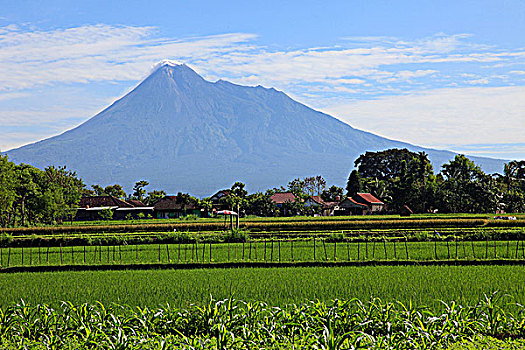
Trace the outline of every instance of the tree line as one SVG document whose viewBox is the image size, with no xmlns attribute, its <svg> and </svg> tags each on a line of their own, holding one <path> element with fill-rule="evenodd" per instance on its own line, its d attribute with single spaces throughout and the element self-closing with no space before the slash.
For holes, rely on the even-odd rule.
<svg viewBox="0 0 525 350">
<path fill-rule="evenodd" d="M 463 155 L 458 155 L 452 160 L 444 164 L 440 172 L 436 174 L 425 152 L 412 152 L 406 149 L 390 149 L 377 152 L 367 152 L 356 159 L 345 189 L 334 185 L 329 187 L 322 176 L 299 178 L 290 181 L 287 185 L 250 194 L 246 191 L 244 182 L 236 182 L 229 190 L 229 195 L 222 199 L 223 203 L 231 209 L 247 215 L 276 216 L 285 212 L 303 215 L 319 214 L 321 207 L 304 205 L 309 197 L 317 196 L 326 202 L 333 202 L 346 197 L 352 197 L 358 192 L 369 192 L 387 204 L 387 210 L 396 213 L 406 205 L 414 212 L 476 213 L 501 211 L 510 212 L 525 212 L 525 161 L 511 161 L 504 166 L 503 174 L 485 174 L 479 166 Z M 0 227 L 61 223 L 65 220 L 73 220 L 81 196 L 110 195 L 122 199 L 136 199 L 147 205 L 152 205 L 167 194 L 164 190 L 147 191 L 148 182 L 144 179 L 135 183 L 132 193 L 127 194 L 119 183 L 103 187 L 96 184 L 88 188 L 76 173 L 63 167 L 50 166 L 42 170 L 26 164 L 16 164 L 8 160 L 7 156 L 0 155 Z M 184 206 L 195 206 L 211 211 L 211 198 L 198 199 L 187 193 L 178 192 L 176 200 Z M 271 200 L 272 195 L 281 192 L 292 192 L 297 200 L 284 203 L 278 208 Z"/>
</svg>

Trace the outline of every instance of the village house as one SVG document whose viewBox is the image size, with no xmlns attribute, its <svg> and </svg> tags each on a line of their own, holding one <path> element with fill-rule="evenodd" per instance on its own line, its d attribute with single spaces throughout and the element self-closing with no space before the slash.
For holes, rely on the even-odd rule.
<svg viewBox="0 0 525 350">
<path fill-rule="evenodd" d="M 147 206 L 139 200 L 123 200 L 113 196 L 86 196 L 81 198 L 76 212 L 75 219 L 77 221 L 84 221 L 101 220 L 102 218 L 101 214 L 103 210 L 111 210 L 113 220 L 122 220 L 130 218 L 136 219 L 142 216 L 143 218 L 152 217 L 154 208 L 151 206 Z"/>
<path fill-rule="evenodd" d="M 370 193 L 357 193 L 355 196 L 347 198 L 340 202 L 335 211 L 335 215 L 367 215 L 377 213 L 384 211 L 385 204 Z"/>
<path fill-rule="evenodd" d="M 195 215 L 201 218 L 201 211 L 196 202 L 192 201 L 184 203 L 179 199 L 175 196 L 165 196 L 154 204 L 154 209 L 155 217 L 159 219 L 166 219 L 177 218 L 189 215 Z"/>
<path fill-rule="evenodd" d="M 210 201 L 212 205 L 212 212 L 213 212 L 230 209 L 226 203 L 225 200 L 230 194 L 230 190 L 220 190 L 210 197 Z"/>
</svg>

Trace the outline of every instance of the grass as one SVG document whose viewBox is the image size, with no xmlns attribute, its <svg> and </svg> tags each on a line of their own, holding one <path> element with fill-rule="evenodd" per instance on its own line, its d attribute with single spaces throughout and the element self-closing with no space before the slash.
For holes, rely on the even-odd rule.
<svg viewBox="0 0 525 350">
<path fill-rule="evenodd" d="M 153 307 L 168 303 L 174 306 L 186 306 L 192 303 L 204 304 L 212 296 L 216 299 L 225 299 L 231 296 L 248 301 L 261 301 L 280 306 L 314 300 L 328 301 L 334 299 L 345 299 L 358 298 L 366 302 L 376 296 L 386 301 L 428 305 L 432 310 L 440 311 L 443 305 L 435 300 L 455 301 L 464 305 L 472 305 L 482 298 L 483 294 L 498 291 L 509 295 L 518 303 L 525 304 L 525 269 L 520 266 L 376 266 L 372 267 L 345 267 L 271 268 L 192 270 L 105 271 L 85 272 L 51 272 L 0 274 L 0 307 L 5 307 L 21 300 L 32 303 L 48 303 L 55 306 L 66 300 L 76 304 L 95 301 Z"/>
<path fill-rule="evenodd" d="M 429 242 L 379 241 L 369 242 L 343 242 L 310 239 L 302 240 L 251 241 L 244 243 L 152 244 L 128 245 L 49 247 L 0 248 L 0 267 L 25 266 L 93 265 L 122 264 L 185 263 L 252 262 L 302 262 L 325 261 L 357 261 L 412 260 L 418 261 L 441 260 L 525 259 L 525 241 L 449 241 Z"/>
</svg>

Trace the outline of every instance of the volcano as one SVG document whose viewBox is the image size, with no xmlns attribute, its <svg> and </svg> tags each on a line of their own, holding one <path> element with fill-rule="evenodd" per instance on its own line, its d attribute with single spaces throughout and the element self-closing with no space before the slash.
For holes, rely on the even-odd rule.
<svg viewBox="0 0 525 350">
<path fill-rule="evenodd" d="M 207 81 L 186 65 L 176 65 L 166 62 L 161 64 L 133 90 L 101 112 L 77 127 L 56 136 L 6 152 L 10 159 L 43 168 L 49 165 L 64 165 L 77 172 L 87 185 L 96 183 L 103 185 L 119 183 L 129 190 L 136 181 L 144 179 L 150 182 L 148 189 L 165 189 L 168 193 L 187 192 L 199 196 L 208 196 L 218 189 L 228 187 L 235 181 L 243 181 L 251 191 L 262 190 L 285 184 L 297 177 L 323 175 L 329 184 L 344 185 L 355 159 L 366 151 L 376 151 L 391 148 L 404 148 L 428 153 L 435 169 L 454 157 L 455 153 L 424 148 L 388 139 L 356 129 L 331 116 L 312 109 L 292 99 L 284 93 L 271 88 L 242 86 L 221 80 L 214 82 Z M 470 157 L 487 172 L 501 172 L 504 161 L 488 158 Z"/>
</svg>

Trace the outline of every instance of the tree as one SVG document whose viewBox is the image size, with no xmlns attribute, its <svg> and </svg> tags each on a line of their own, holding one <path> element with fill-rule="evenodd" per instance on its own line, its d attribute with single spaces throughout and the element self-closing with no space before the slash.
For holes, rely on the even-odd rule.
<svg viewBox="0 0 525 350">
<path fill-rule="evenodd" d="M 76 212 L 75 208 L 77 207 L 81 197 L 81 194 L 85 186 L 81 179 L 77 178 L 76 173 L 71 171 L 67 170 L 65 166 L 56 168 L 53 166 L 45 168 L 43 175 L 43 184 L 41 185 L 43 189 L 43 194 L 44 218 L 46 222 L 51 223 L 57 222 L 62 223 L 63 219 L 68 217 L 72 220 Z"/>
<path fill-rule="evenodd" d="M 233 208 L 236 208 L 237 215 L 236 218 L 236 228 L 240 227 L 239 226 L 239 219 L 241 207 L 243 207 L 246 203 L 246 198 L 247 192 L 245 189 L 245 184 L 241 182 L 236 182 L 231 186 L 229 197 L 228 195 L 227 200 L 233 211 Z"/>
<path fill-rule="evenodd" d="M 444 180 L 440 187 L 441 205 L 443 210 L 454 212 L 492 212 L 496 210 L 497 206 L 496 186 L 491 176 L 486 174 L 472 161 L 463 155 L 456 155 L 454 159 L 442 166 L 442 172 Z"/>
<path fill-rule="evenodd" d="M 155 203 L 166 196 L 166 192 L 163 190 L 153 190 L 155 191 L 150 191 L 145 199 L 145 204 L 150 205 L 154 204 Z"/>
<path fill-rule="evenodd" d="M 10 223 L 13 215 L 13 205 L 17 198 L 16 189 L 16 183 L 14 163 L 9 161 L 7 155 L 3 157 L 0 153 L 0 227 L 6 227 Z"/>
<path fill-rule="evenodd" d="M 354 169 L 350 174 L 347 183 L 346 189 L 347 193 L 347 197 L 352 197 L 356 195 L 357 193 L 362 191 L 361 180 L 358 171 Z"/>
<path fill-rule="evenodd" d="M 145 180 L 141 180 L 137 182 L 136 182 L 133 188 L 133 199 L 136 199 L 140 201 L 143 201 L 146 193 L 146 190 L 143 188 L 149 185 L 149 182 Z"/>
<path fill-rule="evenodd" d="M 26 225 L 27 212 L 31 213 L 35 209 L 34 205 L 40 194 L 39 188 L 37 184 L 41 170 L 29 165 L 23 164 L 19 164 L 15 169 L 17 180 L 15 184 L 15 187 L 17 195 L 17 202 L 20 209 L 21 225 L 24 226 Z M 28 201 L 30 205 L 27 205 Z"/>
<path fill-rule="evenodd" d="M 350 175 L 347 187 L 349 193 L 355 194 L 358 187 L 361 191 L 370 192 L 387 203 L 391 209 L 398 210 L 406 204 L 415 211 L 422 212 L 427 211 L 434 204 L 435 178 L 431 164 L 426 153 L 422 152 L 417 153 L 404 149 L 390 149 L 385 151 L 375 152 L 367 152 L 356 159 L 354 164 L 357 169 L 356 173 Z"/>
<path fill-rule="evenodd" d="M 107 208 L 100 210 L 99 215 L 100 216 L 102 220 L 108 221 L 112 219 L 113 217 L 113 212 L 110 208 Z"/>
<path fill-rule="evenodd" d="M 344 190 L 340 187 L 333 185 L 328 190 L 324 190 L 321 195 L 321 199 L 324 201 L 329 202 L 334 202 L 342 199 Z"/>
<path fill-rule="evenodd" d="M 126 194 L 121 185 L 117 184 L 113 184 L 115 185 L 109 185 L 104 188 L 104 192 L 106 195 L 113 196 L 117 198 L 122 199 L 126 198 Z"/>
<path fill-rule="evenodd" d="M 275 204 L 271 199 L 271 197 L 275 192 L 271 190 L 267 190 L 265 193 L 259 192 L 247 196 L 247 212 L 254 215 L 267 217 L 274 216 L 277 212 L 277 208 Z"/>
</svg>

